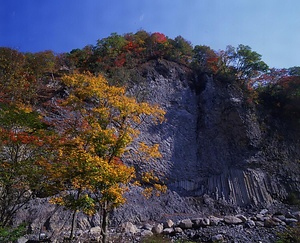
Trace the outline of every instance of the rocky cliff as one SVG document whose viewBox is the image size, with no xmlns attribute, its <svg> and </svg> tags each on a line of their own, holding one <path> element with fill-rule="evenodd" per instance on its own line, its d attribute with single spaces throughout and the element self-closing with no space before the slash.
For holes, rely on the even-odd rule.
<svg viewBox="0 0 300 243">
<path fill-rule="evenodd" d="M 198 76 L 189 69 L 167 61 L 159 60 L 145 64 L 140 70 L 147 81 L 141 86 L 131 88 L 136 92 L 142 87 L 145 97 L 148 101 L 160 104 L 166 111 L 166 122 L 160 126 L 142 127 L 142 139 L 160 144 L 163 157 L 157 164 L 156 170 L 163 172 L 166 176 L 169 189 L 176 192 L 181 196 L 202 196 L 206 194 L 217 200 L 225 201 L 233 205 L 244 206 L 270 205 L 276 200 L 284 200 L 292 193 L 299 193 L 300 189 L 299 164 L 300 153 L 299 138 L 300 132 L 299 123 L 286 117 L 277 117 L 261 105 L 249 101 L 247 96 L 237 81 L 221 80 L 203 74 Z"/>
<path fill-rule="evenodd" d="M 222 80 L 203 74 L 195 74 L 187 67 L 163 60 L 152 60 L 142 65 L 137 71 L 140 80 L 135 80 L 130 87 L 129 92 L 152 103 L 158 103 L 166 110 L 166 121 L 160 125 L 150 125 L 146 122 L 141 128 L 141 140 L 160 144 L 160 150 L 163 156 L 152 168 L 161 174 L 165 179 L 169 189 L 167 193 L 161 196 L 147 199 L 140 195 L 138 187 L 133 188 L 128 196 L 128 203 L 117 209 L 114 213 L 112 222 L 116 225 L 128 220 L 132 222 L 153 220 L 157 221 L 167 218 L 183 218 L 190 215 L 203 215 L 209 213 L 221 214 L 231 212 L 237 212 L 237 207 L 251 208 L 270 207 L 278 202 L 288 199 L 290 195 L 299 196 L 300 188 L 300 135 L 300 128 L 298 122 L 286 117 L 275 116 L 263 106 L 249 101 L 243 90 L 236 81 Z M 36 199 L 16 216 L 16 222 L 29 219 L 33 232 L 43 229 L 56 233 L 62 228 L 55 227 L 68 220 L 70 216 L 64 216 L 64 212 L 49 204 L 43 199 Z M 80 218 L 77 226 L 82 229 L 96 226 L 100 219 L 96 216 L 88 219 Z"/>
</svg>

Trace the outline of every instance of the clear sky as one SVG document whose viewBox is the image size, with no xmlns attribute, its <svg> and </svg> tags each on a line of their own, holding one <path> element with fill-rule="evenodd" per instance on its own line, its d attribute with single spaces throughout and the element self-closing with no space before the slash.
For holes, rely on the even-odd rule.
<svg viewBox="0 0 300 243">
<path fill-rule="evenodd" d="M 263 56 L 262 58 L 269 66 L 281 68 L 285 67 L 300 66 L 300 0 L 0 0 L 0 46 L 8 46 L 24 52 L 36 52 L 50 49 L 57 53 L 70 51 L 75 48 L 81 48 L 89 44 L 95 45 L 97 40 L 109 36 L 113 31 L 122 34 L 143 29 L 149 32 L 161 32 L 172 38 L 180 35 L 192 42 L 193 45 L 207 45 L 216 50 L 225 49 L 227 45 L 234 45 L 243 44 L 248 45 Z"/>
</svg>

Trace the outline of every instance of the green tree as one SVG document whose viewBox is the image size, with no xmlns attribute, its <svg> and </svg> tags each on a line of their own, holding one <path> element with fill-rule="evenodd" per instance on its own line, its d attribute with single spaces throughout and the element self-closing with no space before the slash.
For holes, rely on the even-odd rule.
<svg viewBox="0 0 300 243">
<path fill-rule="evenodd" d="M 178 62 L 183 64 L 188 65 L 192 58 L 193 48 L 190 42 L 186 40 L 181 36 L 177 36 L 174 40 L 170 39 L 169 40 L 170 45 L 169 49 L 169 53 L 167 58 Z"/>
<path fill-rule="evenodd" d="M 90 70 L 89 69 L 91 64 L 91 60 L 90 60 L 92 56 L 94 51 L 93 48 L 95 48 L 91 45 L 87 45 L 82 49 L 74 49 L 69 53 L 66 56 L 67 61 L 68 59 L 68 63 L 69 67 L 71 70 L 76 69 L 82 72 Z"/>
<path fill-rule="evenodd" d="M 219 69 L 218 64 L 218 60 L 219 60 L 217 55 L 210 47 L 203 45 L 196 45 L 194 49 L 193 50 L 193 57 L 192 62 L 191 64 L 193 69 L 199 72 L 213 73 L 213 74 L 217 73 L 218 69 Z"/>
<path fill-rule="evenodd" d="M 14 228 L 10 227 L 1 227 L 0 225 L 0 241 L 3 243 L 8 243 L 15 242 L 22 236 L 26 234 L 26 225 L 24 224 L 22 224 L 17 227 Z"/>
<path fill-rule="evenodd" d="M 26 59 L 26 63 L 25 65 L 27 69 L 27 73 L 28 72 L 33 75 L 37 79 L 39 79 L 46 75 L 50 76 L 54 81 L 54 77 L 53 75 L 55 71 L 56 65 L 56 57 L 52 50 L 46 50 L 48 51 L 44 51 L 36 53 L 26 53 L 25 55 Z"/>
<path fill-rule="evenodd" d="M 235 70 L 237 77 L 242 80 L 248 80 L 255 77 L 259 76 L 262 72 L 266 72 L 269 68 L 267 64 L 261 60 L 261 55 L 254 51 L 248 46 L 240 44 L 236 49 L 231 52 L 229 57 L 231 64 Z"/>
<path fill-rule="evenodd" d="M 295 66 L 288 69 L 290 75 L 293 76 L 300 76 L 300 66 Z"/>
<path fill-rule="evenodd" d="M 158 32 L 154 32 L 156 33 L 151 34 L 151 36 L 147 39 L 145 43 L 147 55 L 149 59 L 157 58 L 161 58 L 165 56 L 169 46 L 169 43 L 167 37 L 163 34 Z"/>
<path fill-rule="evenodd" d="M 295 118 L 300 118 L 300 76 L 292 76 L 288 74 L 289 70 L 274 70 L 263 77 L 262 85 L 258 89 L 260 102 L 270 108 L 278 114 L 283 115 L 289 116 Z"/>
</svg>

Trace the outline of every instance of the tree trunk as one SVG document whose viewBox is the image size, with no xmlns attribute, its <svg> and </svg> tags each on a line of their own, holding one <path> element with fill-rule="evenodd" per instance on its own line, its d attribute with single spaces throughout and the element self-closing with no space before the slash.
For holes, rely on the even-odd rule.
<svg viewBox="0 0 300 243">
<path fill-rule="evenodd" d="M 103 204 L 102 209 L 102 220 L 101 229 L 102 243 L 107 243 L 107 242 L 108 236 L 107 238 L 108 230 L 108 221 L 109 217 L 108 219 L 109 214 L 108 207 L 108 203 L 106 200 Z"/>
<path fill-rule="evenodd" d="M 74 210 L 72 217 L 71 231 L 70 235 L 69 239 L 70 237 L 70 242 L 72 241 L 74 232 L 75 231 L 75 227 L 77 215 L 77 210 Z"/>
<path fill-rule="evenodd" d="M 75 230 L 76 221 L 77 217 L 77 212 L 76 208 L 73 212 L 72 219 L 71 229 L 70 238 L 70 242 L 72 241 L 74 232 Z M 78 200 L 81 192 L 80 188 L 77 192 L 76 200 Z"/>
</svg>

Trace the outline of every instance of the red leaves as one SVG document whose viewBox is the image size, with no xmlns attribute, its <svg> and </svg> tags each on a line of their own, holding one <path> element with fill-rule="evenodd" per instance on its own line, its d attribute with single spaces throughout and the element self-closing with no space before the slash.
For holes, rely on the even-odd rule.
<svg viewBox="0 0 300 243">
<path fill-rule="evenodd" d="M 113 159 L 113 163 L 116 165 L 124 165 L 124 164 L 120 157 L 114 157 Z"/>
<path fill-rule="evenodd" d="M 167 39 L 165 35 L 161 33 L 157 32 L 156 32 L 152 34 L 151 37 L 154 43 L 155 42 L 161 44 L 163 44 L 167 42 Z"/>
<path fill-rule="evenodd" d="M 115 60 L 115 62 L 114 62 L 116 67 L 120 67 L 124 66 L 124 65 L 126 61 L 125 53 L 122 53 L 122 54 L 118 56 Z"/>
<path fill-rule="evenodd" d="M 211 58 L 207 58 L 207 65 L 209 69 L 210 70 L 215 74 L 219 70 L 219 66 L 218 61 L 219 63 L 219 58 L 217 57 L 209 57 Z"/>
<path fill-rule="evenodd" d="M 17 131 L 1 129 L 1 139 L 3 144 L 18 143 L 26 145 L 31 144 L 37 146 L 41 146 L 45 143 L 41 140 L 41 138 L 35 135 L 33 135 L 27 132 L 23 132 L 21 131 L 17 132 Z"/>
</svg>

